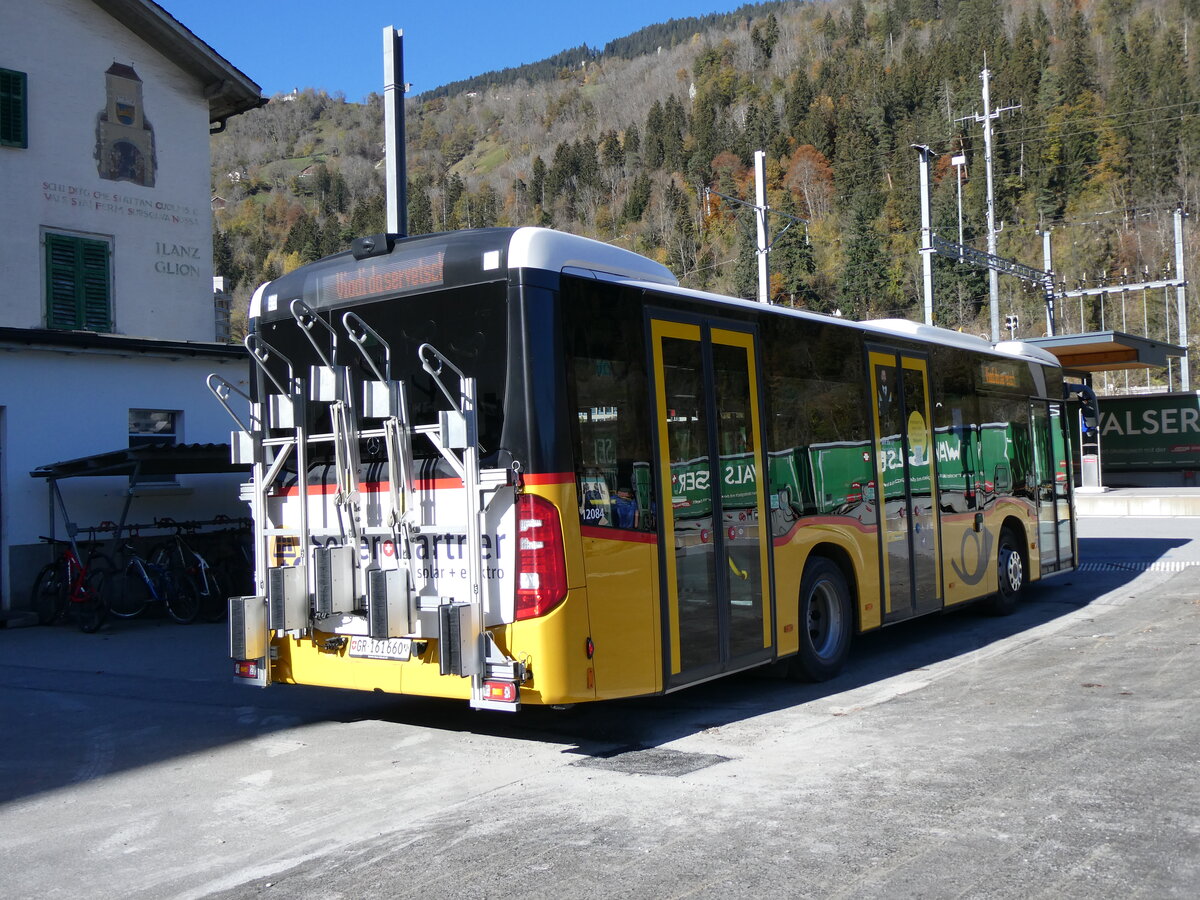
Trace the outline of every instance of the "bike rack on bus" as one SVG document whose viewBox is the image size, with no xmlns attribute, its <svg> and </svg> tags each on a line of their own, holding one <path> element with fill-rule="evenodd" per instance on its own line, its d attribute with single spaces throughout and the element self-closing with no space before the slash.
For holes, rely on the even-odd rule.
<svg viewBox="0 0 1200 900">
<path fill-rule="evenodd" d="M 345 312 L 342 321 L 351 342 L 359 351 L 376 380 L 363 381 L 362 418 L 383 419 L 384 443 L 387 456 L 390 509 L 387 525 L 392 529 L 395 545 L 409 551 L 402 554 L 407 568 L 410 592 L 415 584 L 415 555 L 411 552 L 412 536 L 420 531 L 420 524 L 414 521 L 416 506 L 414 499 L 414 471 L 406 388 L 402 381 L 393 381 L 391 377 L 391 347 L 385 340 L 355 313 Z M 383 351 L 384 362 L 382 370 L 366 347 L 369 340 L 373 340 Z"/>
<path fill-rule="evenodd" d="M 515 483 L 512 469 L 480 470 L 476 382 L 428 342 L 417 350 L 418 361 L 448 402 L 435 423 L 416 425 L 410 420 L 405 383 L 392 378 L 392 349 L 357 313 L 345 312 L 340 324 L 370 370 L 359 397 L 354 395 L 351 368 L 338 358 L 338 330 L 301 300 L 292 300 L 289 311 L 321 361 L 301 377 L 289 359 L 253 332 L 244 342 L 259 372 L 259 403 L 216 375 L 208 386 L 238 425 L 254 469 L 251 503 L 256 524 L 256 581 L 262 596 L 231 600 L 231 622 L 239 621 L 246 636 L 256 620 L 266 624 L 261 639 L 230 640 L 234 659 L 256 659 L 269 671 L 267 633 L 300 635 L 313 628 L 336 635 L 329 640 L 341 646 L 347 634 L 368 634 L 371 638 L 438 637 L 441 673 L 472 678 L 471 706 L 513 710 L 520 704 L 487 699 L 485 679 L 521 683 L 527 676 L 525 665 L 502 654 L 487 627 L 483 536 L 489 507 L 503 488 Z M 444 528 L 426 520 L 418 503 L 412 439 L 424 434 L 462 482 L 467 505 L 464 544 L 470 595 L 465 600 L 437 594 L 433 580 L 418 592 L 413 538 L 427 527 Z M 307 493 L 309 443 L 332 443 L 337 487 L 338 527 L 318 529 L 336 539 L 323 546 L 313 539 Z M 359 494 L 359 444 L 364 439 L 380 439 L 386 451 L 391 509 L 375 525 Z M 297 471 L 299 528 L 268 521 L 268 495 L 293 452 Z M 385 569 L 359 553 L 363 538 L 390 533 L 397 546 L 399 568 Z M 294 565 L 273 565 L 271 540 L 284 537 L 297 539 L 300 548 Z M 308 434 L 308 403 L 329 404 L 331 434 Z M 228 401 L 234 393 L 250 402 L 249 422 L 238 416 Z M 315 337 L 318 325 L 330 333 L 327 347 Z M 457 392 L 447 385 L 450 374 L 458 378 Z M 258 683 L 267 684 L 270 671 L 258 673 Z M 457 534 L 460 520 L 455 515 L 450 531 Z M 366 622 L 359 615 L 365 604 Z"/>
</svg>

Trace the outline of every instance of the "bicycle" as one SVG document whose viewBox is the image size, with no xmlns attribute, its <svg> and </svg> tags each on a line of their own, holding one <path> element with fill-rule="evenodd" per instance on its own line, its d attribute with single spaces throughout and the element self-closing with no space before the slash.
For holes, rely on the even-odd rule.
<svg viewBox="0 0 1200 900">
<path fill-rule="evenodd" d="M 227 613 L 227 603 L 228 593 L 220 575 L 203 556 L 184 540 L 182 533 L 184 529 L 194 530 L 195 526 L 176 523 L 170 519 L 160 519 L 155 524 L 161 527 L 175 526 L 176 532 L 172 537 L 158 544 L 150 553 L 150 563 L 171 572 L 178 583 L 188 579 L 196 586 L 200 605 L 199 616 L 209 622 L 220 622 Z"/>
<path fill-rule="evenodd" d="M 42 625 L 54 624 L 64 619 L 69 611 L 81 631 L 92 634 L 100 628 L 108 614 L 107 598 L 104 586 L 114 569 L 112 561 L 92 547 L 86 563 L 80 561 L 78 550 L 73 539 L 63 540 L 40 535 L 40 540 L 53 544 L 65 544 L 62 556 L 41 568 L 34 582 L 31 593 L 31 606 Z"/>
<path fill-rule="evenodd" d="M 108 606 L 113 615 L 123 618 L 132 618 L 141 614 L 151 601 L 161 603 L 170 618 L 183 625 L 194 622 L 200 611 L 200 596 L 195 584 L 186 572 L 173 572 L 142 557 L 131 544 L 124 546 L 124 565 L 109 581 L 107 596 Z"/>
</svg>

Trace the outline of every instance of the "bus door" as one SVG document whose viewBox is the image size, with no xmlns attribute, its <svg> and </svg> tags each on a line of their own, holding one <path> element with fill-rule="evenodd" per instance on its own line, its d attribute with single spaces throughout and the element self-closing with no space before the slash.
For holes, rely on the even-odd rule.
<svg viewBox="0 0 1200 900">
<path fill-rule="evenodd" d="M 935 442 L 930 407 L 927 361 L 923 356 L 882 348 L 868 349 L 871 389 L 874 400 L 876 497 L 883 514 L 879 532 L 884 622 L 894 621 L 942 608 L 939 569 L 939 539 L 934 470 Z"/>
<path fill-rule="evenodd" d="M 1038 517 L 1038 536 L 1039 556 L 1042 572 L 1051 572 L 1073 565 L 1074 536 L 1071 509 L 1072 472 L 1066 428 L 1069 417 L 1062 401 L 1031 400 L 1030 412 Z"/>
<path fill-rule="evenodd" d="M 650 317 L 660 493 L 659 542 L 661 553 L 665 683 L 670 689 L 769 658 L 772 645 L 772 613 L 768 557 L 769 517 L 765 501 L 766 462 L 761 437 L 755 334 L 709 320 L 673 321 Z"/>
</svg>

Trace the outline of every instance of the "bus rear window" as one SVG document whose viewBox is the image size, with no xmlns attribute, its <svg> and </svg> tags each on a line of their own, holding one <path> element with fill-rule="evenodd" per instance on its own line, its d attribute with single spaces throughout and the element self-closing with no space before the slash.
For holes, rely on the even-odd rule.
<svg viewBox="0 0 1200 900">
<path fill-rule="evenodd" d="M 417 351 L 422 344 L 429 343 L 469 377 L 477 380 L 479 419 L 479 440 L 485 462 L 494 458 L 501 445 L 506 372 L 507 324 L 506 282 L 497 282 L 374 301 L 317 313 L 339 332 L 336 363 L 351 366 L 356 386 L 375 377 L 361 354 L 345 334 L 341 316 L 351 310 L 383 339 L 390 351 L 390 361 L 378 342 L 369 339 L 365 347 L 382 371 L 389 361 L 391 378 L 405 383 L 411 423 L 418 425 L 436 423 L 439 411 L 449 408 L 449 403 L 430 375 L 423 370 Z M 303 372 L 320 361 L 300 328 L 292 319 L 281 319 L 263 324 L 260 334 Z M 309 432 L 317 434 L 331 430 L 328 404 L 309 403 Z M 414 456 L 420 459 L 438 459 L 438 453 L 427 439 L 413 440 Z M 366 467 L 385 455 L 368 439 L 360 452 Z M 457 395 L 459 379 L 448 369 L 441 376 L 448 389 Z M 317 340 L 327 340 L 327 330 L 318 327 L 312 331 Z"/>
</svg>

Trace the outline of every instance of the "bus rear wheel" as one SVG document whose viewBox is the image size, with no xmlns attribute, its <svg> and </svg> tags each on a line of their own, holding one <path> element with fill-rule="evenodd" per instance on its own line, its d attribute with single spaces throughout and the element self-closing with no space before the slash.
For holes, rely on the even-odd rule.
<svg viewBox="0 0 1200 900">
<path fill-rule="evenodd" d="M 802 579 L 799 606 L 800 645 L 798 654 L 792 658 L 789 673 L 795 680 L 816 682 L 828 680 L 840 673 L 848 655 L 853 624 L 850 591 L 842 570 L 832 561 L 823 557 L 815 557 L 808 562 Z"/>
<path fill-rule="evenodd" d="M 987 610 L 993 615 L 1008 615 L 1015 612 L 1022 598 L 1026 582 L 1026 572 L 1020 542 L 1015 532 L 1010 528 L 1004 528 L 1001 533 L 997 551 L 997 565 L 998 587 L 997 593 L 988 601 Z"/>
</svg>

